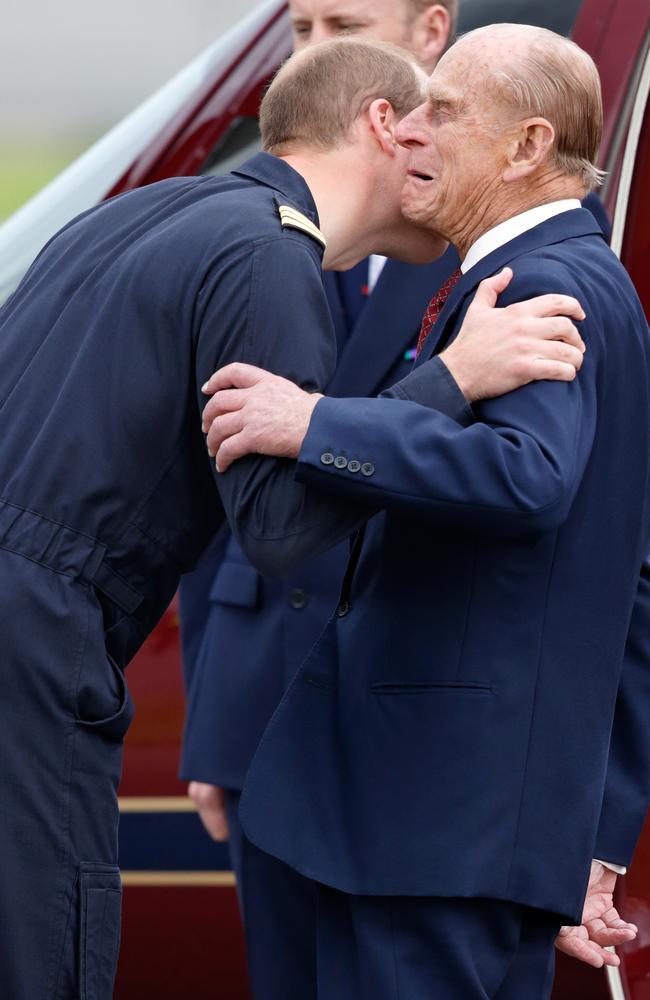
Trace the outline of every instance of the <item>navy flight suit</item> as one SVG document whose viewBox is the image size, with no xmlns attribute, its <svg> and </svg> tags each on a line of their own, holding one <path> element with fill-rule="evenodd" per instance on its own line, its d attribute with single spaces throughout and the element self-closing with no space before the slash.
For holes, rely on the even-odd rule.
<svg viewBox="0 0 650 1000">
<path fill-rule="evenodd" d="M 235 359 L 265 366 L 313 390 L 325 386 L 334 366 L 335 340 L 321 278 L 322 246 L 317 236 L 282 225 L 279 206 L 288 205 L 318 226 L 316 207 L 304 180 L 284 162 L 262 152 L 233 174 L 221 178 L 173 179 L 119 197 L 74 220 L 49 243 L 0 313 L 0 680 L 3 694 L 0 733 L 0 996 L 18 1000 L 109 1000 L 119 944 L 120 884 L 117 866 L 117 789 L 123 738 L 133 714 L 123 670 L 159 619 L 176 588 L 227 514 L 236 538 L 261 569 L 281 573 L 306 555 L 344 539 L 367 515 L 366 508 L 321 498 L 293 481 L 294 464 L 251 456 L 215 482 L 200 430 L 201 385 L 215 369 Z M 431 363 L 431 377 L 444 385 L 448 382 L 440 362 Z"/>
</svg>

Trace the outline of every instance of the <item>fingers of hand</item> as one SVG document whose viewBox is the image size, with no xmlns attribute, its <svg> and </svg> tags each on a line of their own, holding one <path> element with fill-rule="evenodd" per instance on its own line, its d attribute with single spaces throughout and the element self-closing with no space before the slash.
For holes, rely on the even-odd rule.
<svg viewBox="0 0 650 1000">
<path fill-rule="evenodd" d="M 529 381 L 537 381 L 544 380 L 570 382 L 574 381 L 576 377 L 576 369 L 573 365 L 558 361 L 538 358 L 527 364 L 519 380 L 520 385 L 526 375 Z"/>
<path fill-rule="evenodd" d="M 204 827 L 213 839 L 220 841 L 228 839 L 228 827 L 223 789 L 219 787 L 201 782 L 190 782 L 188 789 L 188 795 L 195 804 Z"/>
<path fill-rule="evenodd" d="M 569 956 L 596 968 L 602 968 L 604 964 L 613 965 L 619 965 L 619 959 L 615 954 L 607 951 L 594 942 L 590 941 L 585 928 L 563 928 L 555 943 L 558 950 Z"/>
<path fill-rule="evenodd" d="M 227 840 L 229 835 L 228 824 L 225 810 L 221 807 L 212 806 L 214 807 L 198 809 L 199 815 L 206 830 L 213 840 L 221 842 Z"/>
<path fill-rule="evenodd" d="M 583 354 L 578 348 L 559 340 L 543 340 L 539 341 L 531 341 L 530 346 L 531 354 L 538 358 L 548 361 L 561 362 L 564 364 L 571 365 L 575 370 L 579 370 L 582 366 L 584 358 Z"/>
<path fill-rule="evenodd" d="M 563 316 L 579 321 L 585 320 L 586 315 L 580 303 L 573 297 L 561 294 L 545 294 L 526 301 L 514 304 L 509 307 L 515 313 L 524 313 L 529 316 L 544 317 Z"/>
<path fill-rule="evenodd" d="M 225 389 L 215 393 L 204 408 L 202 415 L 202 428 L 203 434 L 207 432 L 213 420 L 218 416 L 239 410 L 242 408 L 248 396 L 248 390 L 238 389 Z"/>
<path fill-rule="evenodd" d="M 211 394 L 220 390 L 230 388 L 246 388 L 254 385 L 267 375 L 267 371 L 253 366 L 237 362 L 218 369 L 202 387 L 202 393 Z"/>
<path fill-rule="evenodd" d="M 569 318 L 561 317 L 542 317 L 538 318 L 524 317 L 518 325 L 518 329 L 527 335 L 542 340 L 558 340 L 578 349 L 583 354 L 587 348 L 578 331 Z"/>
<path fill-rule="evenodd" d="M 512 279 L 513 273 L 511 269 L 506 266 L 501 272 L 482 281 L 479 286 L 475 298 L 483 306 L 494 307 L 498 297 L 507 287 Z"/>
<path fill-rule="evenodd" d="M 224 473 L 234 461 L 247 455 L 254 451 L 254 447 L 251 445 L 249 437 L 244 430 L 242 432 L 226 438 L 221 444 L 216 452 L 215 463 L 218 472 Z"/>
<path fill-rule="evenodd" d="M 233 413 L 227 413 L 214 419 L 208 431 L 206 444 L 207 443 L 208 452 L 211 457 L 215 456 L 224 440 L 241 432 L 244 426 L 244 418 L 240 410 Z"/>
</svg>

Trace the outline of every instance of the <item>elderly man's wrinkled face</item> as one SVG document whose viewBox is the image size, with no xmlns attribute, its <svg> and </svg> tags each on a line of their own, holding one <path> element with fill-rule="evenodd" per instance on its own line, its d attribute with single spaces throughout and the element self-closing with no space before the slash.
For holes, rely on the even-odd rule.
<svg viewBox="0 0 650 1000">
<path fill-rule="evenodd" d="M 475 47 L 459 43 L 444 56 L 429 81 L 428 100 L 403 120 L 397 128 L 396 139 L 410 150 L 408 174 L 402 197 L 402 210 L 408 220 L 436 229 L 453 241 L 466 220 L 472 213 L 483 212 L 492 192 L 498 189 L 505 164 L 504 151 L 507 142 L 499 115 L 499 106 L 489 99 L 489 72 Z"/>
<path fill-rule="evenodd" d="M 405 0 L 290 0 L 289 5 L 293 31 L 294 47 L 296 51 L 335 36 L 354 34 L 402 45 L 408 40 L 410 27 Z"/>
</svg>

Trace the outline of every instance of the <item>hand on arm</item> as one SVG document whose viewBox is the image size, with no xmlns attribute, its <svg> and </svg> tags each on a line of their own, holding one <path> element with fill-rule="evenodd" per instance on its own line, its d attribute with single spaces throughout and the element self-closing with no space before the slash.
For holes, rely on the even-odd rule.
<svg viewBox="0 0 650 1000">
<path fill-rule="evenodd" d="M 503 272 L 482 282 L 456 339 L 440 357 L 421 366 L 418 377 L 428 378 L 443 361 L 469 403 L 488 398 L 495 398 L 531 382 L 544 379 L 572 381 L 582 364 L 585 345 L 569 317 L 579 320 L 585 317 L 578 300 L 566 295 L 545 295 L 503 308 L 496 308 L 498 295 L 506 288 L 512 277 L 512 271 L 506 268 Z M 215 456 L 218 470 L 223 473 L 236 459 L 252 453 L 294 458 L 299 455 L 314 408 L 322 396 L 303 392 L 288 381 L 248 365 L 232 364 L 218 371 L 203 387 L 204 393 L 213 395 L 203 411 L 203 427 L 210 455 Z"/>
<path fill-rule="evenodd" d="M 514 272 L 506 267 L 501 273 L 485 280 L 480 284 L 457 337 L 440 356 L 469 403 L 497 397 L 531 382 L 541 380 L 572 381 L 582 366 L 585 345 L 572 320 L 581 321 L 586 316 L 577 299 L 566 295 L 548 294 L 497 309 L 497 299 L 510 283 Z"/>
<path fill-rule="evenodd" d="M 616 954 L 605 949 L 633 940 L 637 935 L 636 926 L 623 920 L 613 904 L 613 896 L 617 875 L 598 861 L 593 861 L 583 913 L 581 926 L 566 926 L 562 928 L 556 940 L 557 949 L 594 967 L 600 968 L 605 965 L 617 966 L 621 963 Z"/>
</svg>

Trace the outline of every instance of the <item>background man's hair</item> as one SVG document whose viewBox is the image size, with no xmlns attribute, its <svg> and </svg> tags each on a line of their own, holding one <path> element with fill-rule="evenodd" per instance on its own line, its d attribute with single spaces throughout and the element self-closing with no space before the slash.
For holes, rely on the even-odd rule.
<svg viewBox="0 0 650 1000">
<path fill-rule="evenodd" d="M 423 101 L 426 79 L 413 57 L 406 51 L 390 44 L 354 38 L 329 40 L 291 57 L 279 71 L 262 101 L 260 112 L 260 125 L 263 149 L 278 154 L 296 146 L 329 149 L 344 143 L 354 122 L 376 99 L 383 98 L 390 102 L 398 118 L 402 118 Z"/>
<path fill-rule="evenodd" d="M 450 26 L 449 35 L 446 48 L 449 48 L 455 40 L 458 26 L 459 0 L 405 0 L 406 5 L 413 18 L 416 17 L 426 9 L 436 4 L 443 7 L 448 11 L 450 19 Z"/>
<path fill-rule="evenodd" d="M 522 51 L 514 63 L 494 71 L 494 79 L 503 98 L 513 105 L 527 117 L 543 117 L 551 123 L 555 131 L 553 158 L 558 169 L 565 174 L 578 177 L 588 191 L 600 186 L 605 174 L 596 167 L 603 128 L 603 111 L 601 85 L 598 71 L 591 57 L 573 42 L 544 29 L 533 29 L 537 35 Z"/>
</svg>

